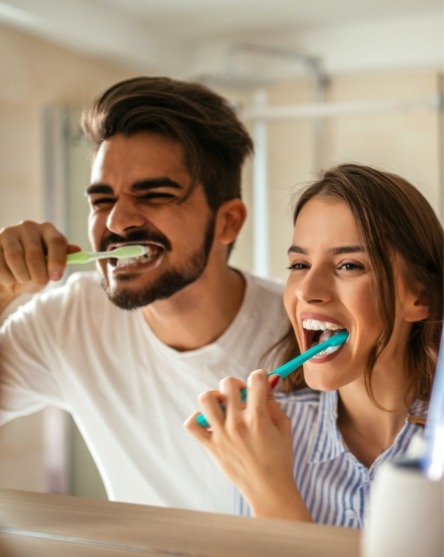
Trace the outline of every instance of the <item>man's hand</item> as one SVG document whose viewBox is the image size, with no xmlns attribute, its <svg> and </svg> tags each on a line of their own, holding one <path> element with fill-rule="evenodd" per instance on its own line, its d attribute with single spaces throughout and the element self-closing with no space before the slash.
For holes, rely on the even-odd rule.
<svg viewBox="0 0 444 557">
<path fill-rule="evenodd" d="M 78 250 L 79 246 L 69 245 L 65 236 L 61 233 L 50 223 L 37 223 L 29 221 L 24 221 L 17 225 L 5 228 L 0 231 L 0 311 L 15 298 L 21 294 L 37 292 L 46 286 L 50 280 L 56 281 L 62 279 L 66 264 L 66 254 Z"/>
</svg>

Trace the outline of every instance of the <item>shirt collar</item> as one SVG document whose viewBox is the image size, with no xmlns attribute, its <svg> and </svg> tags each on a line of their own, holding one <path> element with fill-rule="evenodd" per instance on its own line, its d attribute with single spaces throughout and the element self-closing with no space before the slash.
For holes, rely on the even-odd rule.
<svg viewBox="0 0 444 557">
<path fill-rule="evenodd" d="M 336 458 L 347 451 L 338 428 L 337 423 L 338 391 L 321 391 L 319 394 L 319 401 L 317 422 L 314 429 L 315 433 L 314 440 L 308 462 L 315 463 L 325 462 Z M 417 400 L 411 407 L 410 414 L 417 416 L 427 416 L 428 403 Z M 420 429 L 420 426 L 413 427 L 406 419 L 406 424 L 391 447 L 388 452 L 396 452 L 399 444 L 402 444 L 405 430 L 412 430 Z"/>
<path fill-rule="evenodd" d="M 323 391 L 319 393 L 319 406 L 318 417 L 315 429 L 314 441 L 309 459 L 310 463 L 318 463 L 328 461 L 333 459 L 345 452 L 345 450 L 340 433 L 337 427 L 337 417 L 338 395 L 337 391 Z"/>
</svg>

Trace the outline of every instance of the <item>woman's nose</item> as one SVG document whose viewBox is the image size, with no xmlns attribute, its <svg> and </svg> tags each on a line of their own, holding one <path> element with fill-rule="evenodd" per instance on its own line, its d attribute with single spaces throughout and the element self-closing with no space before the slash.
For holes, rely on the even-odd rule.
<svg viewBox="0 0 444 557">
<path fill-rule="evenodd" d="M 324 303 L 330 300 L 332 296 L 331 292 L 332 279 L 324 272 L 320 270 L 316 270 L 312 268 L 303 276 L 305 277 L 299 279 L 295 285 L 294 290 L 296 297 L 308 303 Z"/>
<path fill-rule="evenodd" d="M 119 235 L 124 235 L 129 229 L 140 228 L 146 223 L 146 219 L 143 213 L 138 209 L 137 205 L 130 200 L 118 199 L 113 206 L 107 217 L 106 224 L 107 228 L 112 232 Z"/>
</svg>

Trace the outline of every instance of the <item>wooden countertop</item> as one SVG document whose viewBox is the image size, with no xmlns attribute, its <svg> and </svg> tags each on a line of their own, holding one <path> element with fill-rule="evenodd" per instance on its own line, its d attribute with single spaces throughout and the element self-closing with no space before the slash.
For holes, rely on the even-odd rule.
<svg viewBox="0 0 444 557">
<path fill-rule="evenodd" d="M 358 530 L 276 520 L 260 519 L 122 503 L 82 498 L 2 489 L 0 493 L 0 556 L 8 557 L 116 557 L 133 555 L 196 557 L 359 557 L 360 534 Z"/>
</svg>

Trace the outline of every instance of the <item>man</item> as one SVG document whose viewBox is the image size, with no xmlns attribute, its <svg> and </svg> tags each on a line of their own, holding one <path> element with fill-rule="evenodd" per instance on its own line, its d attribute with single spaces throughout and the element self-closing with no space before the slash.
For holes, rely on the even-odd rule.
<svg viewBox="0 0 444 557">
<path fill-rule="evenodd" d="M 90 208 L 89 236 L 93 249 L 102 251 L 133 244 L 146 246 L 148 254 L 127 260 L 108 259 L 98 262 L 98 273 L 75 274 L 65 285 L 39 294 L 5 320 L 0 336 L 2 421 L 55 404 L 71 413 L 94 457 L 110 499 L 139 503 L 224 512 L 231 510 L 231 488 L 215 463 L 183 429 L 183 422 L 196 407 L 196 395 L 215 386 L 228 373 L 244 378 L 259 365 L 261 355 L 284 333 L 288 325 L 282 306 L 280 286 L 229 267 L 227 258 L 247 215 L 240 189 L 242 163 L 252 151 L 252 141 L 226 100 L 202 86 L 163 78 L 136 78 L 116 84 L 104 93 L 83 117 L 83 130 L 97 145 L 87 194 Z M 33 292 L 62 277 L 67 253 L 79 250 L 49 223 L 24 222 L 0 233 L 0 308 L 6 308 L 20 293 Z"/>
</svg>

